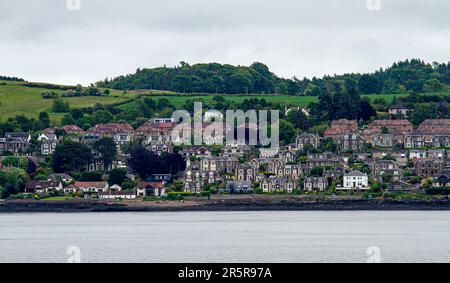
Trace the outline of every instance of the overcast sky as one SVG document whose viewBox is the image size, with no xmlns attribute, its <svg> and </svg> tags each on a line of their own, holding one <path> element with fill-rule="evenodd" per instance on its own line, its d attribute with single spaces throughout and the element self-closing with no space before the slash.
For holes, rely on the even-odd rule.
<svg viewBox="0 0 450 283">
<path fill-rule="evenodd" d="M 79 83 L 86 84 L 110 77 L 134 72 L 139 67 L 173 66 L 182 60 L 190 63 L 213 62 L 247 65 L 257 61 L 265 63 L 280 77 L 308 77 L 351 72 L 368 72 L 406 58 L 421 58 L 427 61 L 449 62 L 450 58 L 450 0 L 381 0 L 381 12 L 367 8 L 367 0 L 120 0 L 81 0 L 81 11 L 68 10 L 66 0 L 0 0 L 0 75 L 19 76 L 31 81 L 71 84 Z"/>
</svg>

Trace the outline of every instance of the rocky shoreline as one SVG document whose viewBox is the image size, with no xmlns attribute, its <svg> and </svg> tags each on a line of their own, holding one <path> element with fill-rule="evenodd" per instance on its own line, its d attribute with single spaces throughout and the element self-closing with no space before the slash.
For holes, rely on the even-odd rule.
<svg viewBox="0 0 450 283">
<path fill-rule="evenodd" d="M 413 210 L 450 210 L 450 200 L 446 199 L 424 200 L 342 200 L 328 199 L 318 200 L 288 199 L 254 200 L 256 199 L 227 199 L 207 201 L 175 202 L 155 203 L 133 202 L 107 202 L 83 200 L 59 201 L 36 201 L 32 200 L 20 201 L 4 201 L 0 202 L 0 213 L 78 213 L 101 212 L 176 212 L 199 211 L 358 211 L 367 210 L 390 211 Z"/>
</svg>

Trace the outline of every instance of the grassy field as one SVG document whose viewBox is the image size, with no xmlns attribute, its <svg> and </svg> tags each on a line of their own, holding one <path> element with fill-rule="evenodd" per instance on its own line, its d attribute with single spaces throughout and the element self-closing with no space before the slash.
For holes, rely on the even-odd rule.
<svg viewBox="0 0 450 283">
<path fill-rule="evenodd" d="M 0 119 L 2 120 L 22 114 L 28 117 L 38 118 L 39 112 L 46 111 L 50 112 L 51 120 L 58 124 L 64 114 L 51 113 L 52 99 L 43 99 L 41 93 L 47 89 L 41 88 L 33 88 L 24 86 L 18 82 L 0 81 Z M 189 95 L 181 94 L 165 91 L 140 90 L 127 92 L 116 90 L 111 90 L 110 96 L 94 97 L 83 97 L 61 98 L 65 101 L 68 101 L 71 108 L 81 108 L 93 106 L 98 103 L 105 105 L 125 102 L 140 96 L 149 96 L 155 99 L 166 98 L 179 109 L 188 100 L 202 100 L 207 103 L 211 102 L 215 95 Z M 247 99 L 252 97 L 263 98 L 270 102 L 279 103 L 288 105 L 307 106 L 309 103 L 317 101 L 317 97 L 301 96 L 275 95 L 226 95 L 226 99 L 234 101 L 238 104 Z M 382 95 L 363 95 L 370 99 L 383 98 L 387 101 L 392 101 L 394 97 L 403 97 L 408 94 L 384 94 Z M 450 95 L 450 89 L 442 92 L 429 94 L 443 94 Z M 133 102 L 123 105 L 123 107 L 133 107 Z M 57 90 L 52 90 L 60 95 L 64 91 Z"/>
<path fill-rule="evenodd" d="M 41 93 L 47 89 L 26 87 L 17 82 L 0 82 L 0 119 L 4 120 L 10 117 L 14 117 L 17 115 L 23 114 L 29 117 L 38 117 L 40 111 L 51 111 L 52 103 L 52 99 L 43 99 Z M 109 97 L 81 97 L 61 98 L 65 101 L 68 101 L 71 108 L 80 108 L 92 106 L 98 103 L 103 104 L 112 104 L 122 102 L 134 97 L 134 93 L 123 94 L 123 92 L 117 91 L 113 91 Z M 50 113 L 52 120 L 57 121 L 63 116 L 60 114 Z M 60 94 L 64 91 L 56 90 L 52 90 L 56 93 Z M 1 84 L 6 83 L 6 85 Z"/>
</svg>

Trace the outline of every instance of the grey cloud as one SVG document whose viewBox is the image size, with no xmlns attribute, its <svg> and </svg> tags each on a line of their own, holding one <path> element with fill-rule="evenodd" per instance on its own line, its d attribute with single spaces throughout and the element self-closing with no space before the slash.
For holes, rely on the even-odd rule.
<svg viewBox="0 0 450 283">
<path fill-rule="evenodd" d="M 30 80 L 64 83 L 86 83 L 121 74 L 132 72 L 139 67 L 150 67 L 164 64 L 174 65 L 183 60 L 193 63 L 214 61 L 235 64 L 249 64 L 255 61 L 265 62 L 279 75 L 287 77 L 317 76 L 336 73 L 372 71 L 400 59 L 419 57 L 429 61 L 448 61 L 450 56 L 450 21 L 448 17 L 450 0 L 382 0 L 382 11 L 374 12 L 366 10 L 366 0 L 188 0 L 82 0 L 82 9 L 78 12 L 66 11 L 66 0 L 0 0 L 0 74 L 22 76 Z"/>
</svg>

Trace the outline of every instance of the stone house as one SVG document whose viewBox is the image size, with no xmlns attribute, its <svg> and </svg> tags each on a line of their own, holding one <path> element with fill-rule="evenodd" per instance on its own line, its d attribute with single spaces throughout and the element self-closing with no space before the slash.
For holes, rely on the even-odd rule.
<svg viewBox="0 0 450 283">
<path fill-rule="evenodd" d="M 397 181 L 401 180 L 402 176 L 402 170 L 401 170 L 396 162 L 392 160 L 379 160 L 374 163 L 372 172 L 375 180 L 381 182 L 383 181 L 383 176 L 388 176 L 386 175 L 392 176 L 392 181 Z"/>
<path fill-rule="evenodd" d="M 12 153 L 17 155 L 24 154 L 27 152 L 31 145 L 31 135 L 28 133 L 18 132 L 15 132 L 11 133 L 5 133 L 4 138 L 0 139 L 0 152 L 12 152 Z"/>
<path fill-rule="evenodd" d="M 234 174 L 236 169 L 237 169 L 239 162 L 240 161 L 236 158 L 228 157 L 212 157 L 201 160 L 200 166 L 201 164 L 201 170 L 204 171 L 218 172 L 224 174 L 224 173 L 229 174 Z"/>
<path fill-rule="evenodd" d="M 336 140 L 339 150 L 344 152 L 349 151 L 361 151 L 364 149 L 365 143 L 366 143 L 364 138 L 360 135 L 356 133 L 347 133 L 337 138 Z"/>
<path fill-rule="evenodd" d="M 367 128 L 363 133 L 364 137 L 368 142 L 372 142 L 375 146 L 386 147 L 392 147 L 397 144 L 404 145 L 405 137 L 412 134 L 414 130 L 413 124 L 407 120 L 376 120 L 369 124 Z M 388 146 L 391 142 L 392 146 Z M 385 129 L 388 132 L 384 132 Z"/>
<path fill-rule="evenodd" d="M 325 138 L 329 138 L 336 139 L 341 136 L 347 133 L 353 133 L 358 132 L 358 124 L 357 122 L 353 120 L 354 121 L 343 119 L 332 122 L 331 127 L 325 131 L 324 136 Z"/>
<path fill-rule="evenodd" d="M 291 178 L 277 178 L 276 176 L 273 176 L 266 178 L 261 181 L 260 186 L 261 190 L 266 193 L 284 191 L 288 193 L 292 193 L 293 191 L 298 189 L 298 181 L 290 179 Z"/>
<path fill-rule="evenodd" d="M 406 136 L 405 141 L 405 148 L 430 147 L 450 147 L 450 119 L 439 119 L 431 120 L 433 119 L 424 121 L 411 135 Z"/>
<path fill-rule="evenodd" d="M 312 146 L 312 147 L 316 149 L 319 147 L 320 143 L 320 137 L 316 135 L 312 134 L 300 134 L 296 139 L 295 148 L 298 150 L 302 150 L 304 149 L 306 144 L 308 144 Z"/>
<path fill-rule="evenodd" d="M 307 163 L 308 165 L 308 169 L 310 170 L 317 167 L 326 167 L 337 168 L 340 164 L 343 161 L 337 156 L 336 156 L 330 152 L 324 152 L 326 153 L 313 154 L 309 154 Z"/>
<path fill-rule="evenodd" d="M 255 180 L 256 176 L 256 171 L 251 165 L 247 165 L 243 164 L 244 165 L 239 165 L 239 166 L 236 171 L 236 179 L 239 181 L 247 181 L 252 182 Z"/>
<path fill-rule="evenodd" d="M 428 159 L 417 160 L 415 163 L 415 167 L 416 175 L 425 178 L 433 177 L 442 173 L 445 169 L 446 164 L 444 160 L 442 159 L 434 159 L 426 158 Z"/>
<path fill-rule="evenodd" d="M 322 192 L 327 190 L 329 186 L 329 181 L 327 177 L 307 177 L 304 182 L 304 190 L 309 192 L 318 191 Z"/>
</svg>

